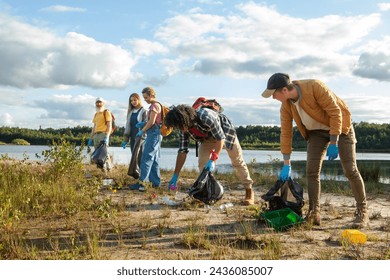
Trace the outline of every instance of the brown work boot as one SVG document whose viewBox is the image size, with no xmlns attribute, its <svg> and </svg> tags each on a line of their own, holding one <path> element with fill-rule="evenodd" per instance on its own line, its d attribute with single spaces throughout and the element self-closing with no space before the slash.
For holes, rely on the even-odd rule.
<svg viewBox="0 0 390 280">
<path fill-rule="evenodd" d="M 313 225 L 320 226 L 321 222 L 321 218 L 319 210 L 310 210 L 310 208 L 305 218 L 306 222 Z"/>
<path fill-rule="evenodd" d="M 246 195 L 245 194 L 244 204 L 247 205 L 254 205 L 254 192 L 252 188 L 253 187 L 249 187 L 245 189 Z"/>
<path fill-rule="evenodd" d="M 361 229 L 366 227 L 368 226 L 369 220 L 368 212 L 366 207 L 362 208 L 360 208 L 358 207 L 355 212 L 355 218 L 352 223 L 352 227 Z"/>
</svg>

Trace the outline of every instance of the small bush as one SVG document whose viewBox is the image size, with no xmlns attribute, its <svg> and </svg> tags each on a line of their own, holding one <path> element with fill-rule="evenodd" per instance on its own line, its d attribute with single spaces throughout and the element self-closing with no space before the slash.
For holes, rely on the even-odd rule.
<svg viewBox="0 0 390 280">
<path fill-rule="evenodd" d="M 11 143 L 17 145 L 30 145 L 30 143 L 23 139 L 13 139 Z"/>
</svg>

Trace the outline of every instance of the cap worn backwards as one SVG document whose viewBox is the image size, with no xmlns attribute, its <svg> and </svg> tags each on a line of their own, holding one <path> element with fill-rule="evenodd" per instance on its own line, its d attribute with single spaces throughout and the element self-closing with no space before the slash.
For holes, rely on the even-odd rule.
<svg viewBox="0 0 390 280">
<path fill-rule="evenodd" d="M 99 102 L 104 102 L 104 99 L 101 97 L 97 97 L 95 103 L 101 101 Z"/>
<path fill-rule="evenodd" d="M 267 84 L 267 88 L 262 94 L 263 97 L 267 98 L 273 95 L 273 94 L 277 89 L 282 88 L 290 84 L 290 78 L 288 74 L 282 73 L 274 73 L 269 79 Z"/>
</svg>

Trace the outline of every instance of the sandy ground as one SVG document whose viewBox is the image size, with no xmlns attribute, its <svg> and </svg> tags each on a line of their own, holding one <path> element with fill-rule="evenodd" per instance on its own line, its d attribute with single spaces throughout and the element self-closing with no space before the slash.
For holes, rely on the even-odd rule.
<svg viewBox="0 0 390 280">
<path fill-rule="evenodd" d="M 321 226 L 302 225 L 283 232 L 277 232 L 256 216 L 256 210 L 265 205 L 260 196 L 269 190 L 261 187 L 255 187 L 257 205 L 248 207 L 241 204 L 245 191 L 238 186 L 226 186 L 223 198 L 212 207 L 208 207 L 191 199 L 184 193 L 171 194 L 157 190 L 149 190 L 145 193 L 136 191 L 120 190 L 113 192 L 109 190 L 102 191 L 105 196 L 123 205 L 125 210 L 117 213 L 114 223 L 116 230 L 107 230 L 103 238 L 103 248 L 101 252 L 106 259 L 285 259 L 314 260 L 323 259 L 390 259 L 390 243 L 389 239 L 390 225 L 390 201 L 388 195 L 368 196 L 370 219 L 370 226 L 360 231 L 368 236 L 365 244 L 354 244 L 344 241 L 341 237 L 343 231 L 350 228 L 355 209 L 353 196 L 348 196 L 323 193 L 321 199 Z M 226 208 L 220 206 L 231 202 L 233 206 Z M 303 209 L 305 214 L 307 208 L 306 204 Z"/>
</svg>

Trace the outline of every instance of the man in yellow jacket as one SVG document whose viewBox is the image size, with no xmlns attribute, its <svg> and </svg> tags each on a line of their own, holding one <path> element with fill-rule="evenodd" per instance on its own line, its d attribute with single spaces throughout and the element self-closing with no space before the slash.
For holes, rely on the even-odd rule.
<svg viewBox="0 0 390 280">
<path fill-rule="evenodd" d="M 320 173 L 324 157 L 328 156 L 328 160 L 334 160 L 339 156 L 344 171 L 344 175 L 348 178 L 356 203 L 355 217 L 352 226 L 358 228 L 366 227 L 369 221 L 367 207 L 365 186 L 357 166 L 356 157 L 356 140 L 350 112 L 345 102 L 337 96 L 324 84 L 318 80 L 304 80 L 290 81 L 289 74 L 276 73 L 269 78 L 266 89 L 261 95 L 266 98 L 272 97 L 282 103 L 280 111 L 281 123 L 281 134 L 280 138 L 281 150 L 283 155 L 284 165 L 279 176 L 279 180 L 287 180 L 291 174 L 291 166 L 290 157 L 292 150 L 293 122 L 294 120 L 302 136 L 307 142 L 307 163 L 306 168 L 309 203 L 309 210 L 306 217 L 307 221 L 315 225 L 320 225 L 321 221 L 320 210 Z"/>
</svg>

